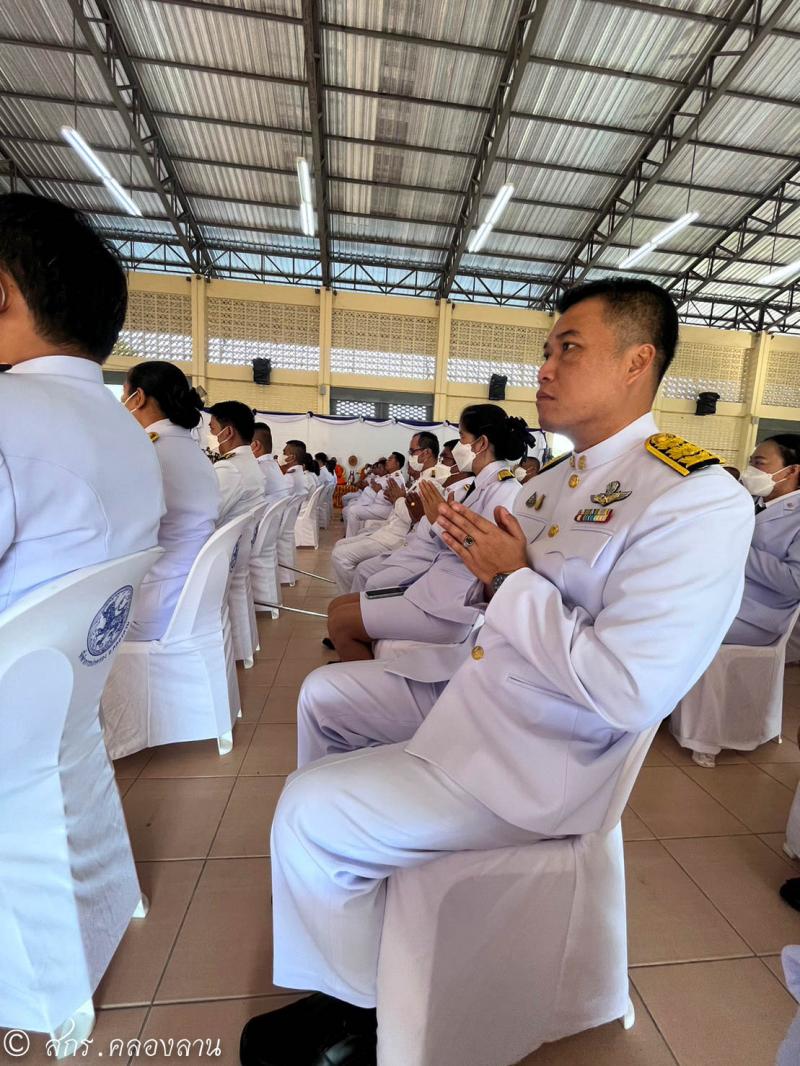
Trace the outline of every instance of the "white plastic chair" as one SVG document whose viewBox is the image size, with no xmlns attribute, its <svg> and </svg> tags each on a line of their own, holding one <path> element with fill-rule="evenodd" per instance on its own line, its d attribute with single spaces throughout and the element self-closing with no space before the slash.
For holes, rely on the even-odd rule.
<svg viewBox="0 0 800 1066">
<path fill-rule="evenodd" d="M 293 587 L 296 582 L 295 524 L 301 507 L 307 498 L 305 494 L 296 494 L 289 498 L 290 502 L 283 515 L 278 543 L 278 571 L 280 584 L 285 584 Z"/>
<path fill-rule="evenodd" d="M 792 630 L 787 644 L 786 653 L 786 665 L 793 664 L 800 662 L 800 622 L 797 622 Z"/>
<path fill-rule="evenodd" d="M 103 692 L 102 712 L 106 744 L 112 758 L 116 759 L 156 745 L 216 738 L 221 755 L 232 751 L 232 726 L 241 709 L 233 656 L 227 602 L 232 557 L 251 516 L 245 513 L 222 526 L 210 537 L 195 560 L 166 631 L 159 641 L 127 641 L 122 645 Z"/>
<path fill-rule="evenodd" d="M 67 1056 L 89 1036 L 94 1025 L 93 994 L 133 916 L 143 916 L 145 911 L 114 773 L 103 740 L 98 711 L 101 692 L 128 623 L 135 590 L 162 551 L 155 548 L 74 572 L 29 594 L 0 615 L 0 863 L 0 1027 L 51 1033 L 57 1058 Z"/>
<path fill-rule="evenodd" d="M 277 608 L 270 608 L 262 605 L 280 603 L 280 595 L 278 572 L 278 541 L 284 513 L 290 503 L 290 497 L 285 497 L 268 506 L 260 523 L 251 554 L 250 565 L 252 589 L 256 613 L 268 611 L 275 620 L 279 615 Z"/>
<path fill-rule="evenodd" d="M 296 520 L 294 531 L 295 547 L 308 547 L 319 548 L 319 512 L 322 505 L 322 498 L 327 486 L 319 485 L 307 500 L 300 511 Z"/>
<path fill-rule="evenodd" d="M 800 605 L 788 620 L 786 632 L 771 645 L 760 647 L 736 645 L 723 645 L 706 671 L 682 700 L 670 718 L 670 730 L 682 747 L 714 757 L 723 748 L 744 751 L 753 750 L 769 740 L 781 737 L 783 707 L 783 679 L 787 644 L 800 615 Z"/>
<path fill-rule="evenodd" d="M 619 1018 L 627 1029 L 635 1022 L 628 989 L 624 863 L 620 817 L 656 730 L 656 726 L 636 736 L 625 760 L 600 830 L 586 835 L 493 850 L 454 853 L 418 867 L 398 871 L 389 878 L 377 978 L 378 1066 L 510 1066 L 545 1043 Z"/>
<path fill-rule="evenodd" d="M 250 564 L 252 550 L 258 534 L 258 526 L 267 506 L 266 503 L 261 503 L 248 512 L 249 521 L 243 532 L 233 565 L 228 594 L 228 606 L 230 617 L 234 660 L 243 662 L 245 669 L 253 668 L 255 654 L 260 648 L 255 613 Z"/>
</svg>

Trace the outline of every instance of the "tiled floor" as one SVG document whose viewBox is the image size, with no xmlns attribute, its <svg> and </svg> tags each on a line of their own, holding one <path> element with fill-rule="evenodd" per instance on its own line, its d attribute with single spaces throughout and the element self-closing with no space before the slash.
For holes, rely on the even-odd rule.
<svg viewBox="0 0 800 1066">
<path fill-rule="evenodd" d="M 664 731 L 659 735 L 634 790 L 625 818 L 631 977 L 638 1021 L 629 1033 L 615 1023 L 542 1048 L 524 1061 L 528 1066 L 770 1066 L 796 1007 L 783 985 L 778 953 L 786 943 L 800 943 L 800 915 L 783 904 L 776 892 L 782 881 L 800 870 L 780 852 L 787 814 L 800 771 L 800 753 L 794 741 L 800 719 L 800 668 L 787 671 L 784 744 L 770 744 L 746 757 L 728 752 L 714 772 L 697 768 Z M 234 753 L 220 759 L 213 743 L 179 745 L 134 755 L 116 766 L 142 884 L 153 905 L 147 920 L 133 923 L 98 992 L 99 1021 L 91 1051 L 96 1055 L 112 1038 L 219 1038 L 224 1051 L 217 1061 L 235 1066 L 240 1028 L 249 1016 L 290 1000 L 272 985 L 268 826 L 285 776 L 293 768 L 295 755 L 295 702 L 304 674 L 333 657 L 321 648 L 324 620 L 284 613 L 278 622 L 261 616 L 262 649 L 252 670 L 240 673 L 244 715 L 235 732 Z M 335 587 L 304 578 L 284 595 L 287 604 L 320 611 Z M 300 568 L 330 574 L 330 547 L 342 527 L 336 522 L 318 552 L 300 552 Z M 23 1062 L 46 1062 L 41 1040 Z"/>
</svg>

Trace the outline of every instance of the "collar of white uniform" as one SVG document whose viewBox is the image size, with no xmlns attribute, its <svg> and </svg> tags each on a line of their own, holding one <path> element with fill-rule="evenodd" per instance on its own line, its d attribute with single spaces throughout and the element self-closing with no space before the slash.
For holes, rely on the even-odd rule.
<svg viewBox="0 0 800 1066">
<path fill-rule="evenodd" d="M 165 418 L 156 421 L 145 428 L 148 433 L 154 432 L 161 436 L 191 436 L 191 431 L 183 427 L 177 425 L 170 420 Z"/>
<path fill-rule="evenodd" d="M 569 466 L 574 469 L 587 470 L 597 468 L 616 459 L 659 431 L 652 413 L 648 413 L 624 427 L 621 431 L 580 453 L 575 453 L 569 457 Z"/>
<path fill-rule="evenodd" d="M 277 461 L 275 460 L 274 456 L 270 455 L 264 455 L 256 457 L 259 463 L 273 463 L 277 466 Z"/>
<path fill-rule="evenodd" d="M 500 471 L 504 469 L 509 469 L 510 463 L 504 460 L 497 460 L 486 465 L 475 477 L 475 485 L 477 490 L 490 481 L 497 480 L 497 476 Z"/>
<path fill-rule="evenodd" d="M 226 454 L 228 456 L 250 454 L 254 458 L 250 445 L 245 444 L 232 449 Z"/>
<path fill-rule="evenodd" d="M 766 509 L 770 508 L 774 505 L 783 503 L 800 495 L 800 489 L 784 494 L 770 501 L 763 501 Z"/>
<path fill-rule="evenodd" d="M 13 374 L 41 374 L 56 377 L 68 377 L 103 384 L 102 370 L 101 365 L 90 359 L 66 355 L 51 355 L 37 357 L 13 366 L 6 372 Z"/>
</svg>

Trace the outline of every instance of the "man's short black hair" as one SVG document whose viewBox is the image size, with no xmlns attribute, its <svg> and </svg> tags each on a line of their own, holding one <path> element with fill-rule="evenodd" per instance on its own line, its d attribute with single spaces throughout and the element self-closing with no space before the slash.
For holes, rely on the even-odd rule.
<svg viewBox="0 0 800 1066">
<path fill-rule="evenodd" d="M 254 438 L 258 438 L 266 453 L 271 454 L 273 446 L 272 441 L 272 436 L 270 427 L 265 422 L 256 422 L 254 426 Z"/>
<path fill-rule="evenodd" d="M 398 469 L 403 469 L 405 462 L 405 456 L 397 451 L 393 451 L 391 454 L 395 460 L 398 465 Z"/>
<path fill-rule="evenodd" d="M 422 431 L 415 435 L 418 441 L 418 448 L 425 450 L 430 450 L 433 456 L 437 457 L 439 453 L 439 441 L 435 434 L 429 431 Z"/>
<path fill-rule="evenodd" d="M 679 320 L 673 300 L 665 289 L 645 279 L 613 277 L 601 279 L 568 289 L 558 301 L 557 310 L 562 313 L 579 303 L 598 296 L 606 302 L 609 318 L 618 330 L 621 342 L 625 345 L 647 343 L 655 345 L 658 361 L 658 381 L 663 378 L 673 360 L 678 340 Z"/>
<path fill-rule="evenodd" d="M 214 417 L 221 426 L 230 426 L 234 429 L 244 442 L 248 444 L 252 442 L 255 430 L 255 421 L 252 410 L 244 403 L 237 401 L 223 401 L 215 404 L 209 408 L 210 415 Z"/>
<path fill-rule="evenodd" d="M 286 443 L 302 449 L 302 453 L 305 454 L 307 450 L 305 442 L 299 440 L 294 439 L 286 441 Z"/>
<path fill-rule="evenodd" d="M 442 451 L 446 450 L 446 449 L 451 451 L 459 442 L 458 438 L 446 441 L 442 446 Z"/>
<path fill-rule="evenodd" d="M 127 284 L 125 274 L 116 256 L 79 211 L 47 198 L 19 193 L 0 194 L 0 268 L 10 274 L 21 293 L 41 337 L 51 343 L 63 347 L 64 353 L 88 356 L 100 364 L 108 358 L 123 326 L 127 307 Z"/>
<path fill-rule="evenodd" d="M 327 464 L 328 460 L 328 456 L 324 452 L 320 451 L 314 454 L 314 458 L 321 464 Z"/>
</svg>

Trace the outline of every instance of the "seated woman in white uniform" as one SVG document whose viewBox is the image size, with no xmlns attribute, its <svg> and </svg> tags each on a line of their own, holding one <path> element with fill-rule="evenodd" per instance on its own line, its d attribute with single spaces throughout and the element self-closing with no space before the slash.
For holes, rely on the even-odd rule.
<svg viewBox="0 0 800 1066">
<path fill-rule="evenodd" d="M 130 370 L 123 388 L 122 401 L 141 426 L 150 434 L 161 469 L 166 509 L 160 524 L 157 544 L 165 550 L 143 581 L 128 634 L 128 640 L 158 640 L 164 634 L 195 558 L 215 529 L 221 503 L 221 494 L 212 465 L 191 435 L 191 430 L 199 423 L 202 400 L 181 370 L 172 363 L 153 361 L 139 364 Z"/>
<path fill-rule="evenodd" d="M 427 535 L 434 540 L 436 551 L 424 573 L 401 586 L 382 586 L 391 590 L 386 596 L 377 588 L 336 598 L 330 605 L 328 619 L 329 637 L 344 662 L 373 658 L 372 642 L 382 639 L 411 640 L 434 644 L 460 643 L 467 637 L 479 614 L 478 607 L 469 605 L 469 598 L 477 583 L 460 558 L 441 539 L 436 520 L 443 498 L 435 487 L 423 481 L 420 491 L 430 528 Z M 459 470 L 475 474 L 474 488 L 464 498 L 464 502 L 483 517 L 493 519 L 497 506 L 510 508 L 520 487 L 509 468 L 512 462 L 524 454 L 533 437 L 522 418 L 509 417 L 503 409 L 493 403 L 465 407 L 460 420 L 460 440 L 453 452 Z"/>
<path fill-rule="evenodd" d="M 753 646 L 768 646 L 785 633 L 791 616 L 800 601 L 800 435 L 782 434 L 763 441 L 755 450 L 741 480 L 745 488 L 758 500 L 755 528 L 745 570 L 745 586 L 741 606 L 723 643 Z"/>
</svg>

